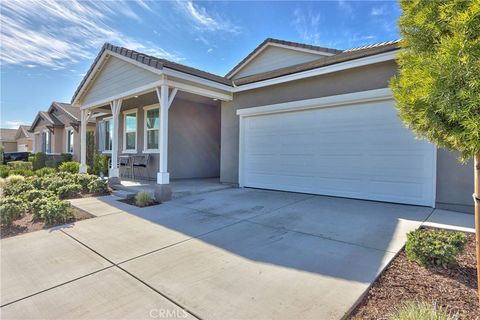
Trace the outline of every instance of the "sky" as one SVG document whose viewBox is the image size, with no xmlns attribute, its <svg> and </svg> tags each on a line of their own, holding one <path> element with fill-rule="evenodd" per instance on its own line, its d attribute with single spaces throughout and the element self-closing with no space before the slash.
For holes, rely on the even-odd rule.
<svg viewBox="0 0 480 320">
<path fill-rule="evenodd" d="M 38 0 L 1 0 L 0 8 L 0 127 L 15 128 L 20 124 L 31 124 L 37 112 L 48 109 L 52 101 L 68 102 L 104 43 L 107 42 L 187 65 L 223 76 L 242 59 L 268 37 L 340 49 L 345 49 L 399 38 L 396 22 L 401 13 L 397 1 L 231 1 L 176 1 L 120 0 L 114 1 Z"/>
</svg>

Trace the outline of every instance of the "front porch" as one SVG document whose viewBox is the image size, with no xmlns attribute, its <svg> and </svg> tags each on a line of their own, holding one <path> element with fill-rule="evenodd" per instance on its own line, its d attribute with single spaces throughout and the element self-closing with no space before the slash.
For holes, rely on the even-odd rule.
<svg viewBox="0 0 480 320">
<path fill-rule="evenodd" d="M 190 195 L 199 194 L 227 189 L 233 187 L 233 185 L 227 184 L 222 184 L 218 178 L 208 178 L 206 179 L 174 179 L 170 181 L 170 187 L 172 191 L 172 199 L 176 199 Z M 122 191 L 121 196 L 128 197 L 133 195 L 141 191 L 146 191 L 154 195 L 157 182 L 151 180 L 127 179 L 122 179 L 119 184 L 112 185 L 112 189 Z"/>
</svg>

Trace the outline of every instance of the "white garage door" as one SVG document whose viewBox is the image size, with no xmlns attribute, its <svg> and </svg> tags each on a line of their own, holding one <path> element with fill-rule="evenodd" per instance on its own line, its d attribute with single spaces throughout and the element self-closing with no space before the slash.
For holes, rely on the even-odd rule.
<svg viewBox="0 0 480 320">
<path fill-rule="evenodd" d="M 435 163 L 435 147 L 424 141 L 415 140 L 413 134 L 403 126 L 397 115 L 393 100 L 380 101 L 298 111 L 247 116 L 242 117 L 240 184 L 244 186 L 298 192 L 421 205 L 434 206 Z"/>
</svg>

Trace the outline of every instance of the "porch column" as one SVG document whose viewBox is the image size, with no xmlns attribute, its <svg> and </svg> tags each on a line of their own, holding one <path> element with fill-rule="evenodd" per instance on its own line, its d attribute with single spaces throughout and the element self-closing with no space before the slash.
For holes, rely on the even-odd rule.
<svg viewBox="0 0 480 320">
<path fill-rule="evenodd" d="M 171 200 L 171 189 L 169 183 L 170 182 L 168 168 L 168 118 L 169 96 L 169 90 L 168 85 L 162 85 L 156 88 L 157 97 L 160 105 L 159 118 L 159 171 L 157 174 L 157 184 L 155 190 L 155 199 L 160 202 Z"/>
<path fill-rule="evenodd" d="M 122 99 L 112 101 L 110 104 L 112 113 L 113 126 L 112 139 L 111 167 L 109 169 L 109 183 L 112 184 L 120 183 L 119 178 L 118 158 L 119 128 L 119 116 L 122 103 Z"/>
<path fill-rule="evenodd" d="M 80 160 L 79 173 L 87 173 L 86 154 L 86 142 L 87 124 L 90 118 L 91 114 L 92 113 L 88 110 L 81 110 L 81 116 L 80 121 L 81 119 L 80 128 L 81 145 L 80 152 Z"/>
</svg>

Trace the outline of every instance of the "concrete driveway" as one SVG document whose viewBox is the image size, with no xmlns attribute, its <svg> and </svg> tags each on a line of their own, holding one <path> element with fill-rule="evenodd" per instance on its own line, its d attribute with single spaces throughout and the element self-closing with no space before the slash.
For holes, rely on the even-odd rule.
<svg viewBox="0 0 480 320">
<path fill-rule="evenodd" d="M 41 231 L 1 241 L 1 311 L 3 319 L 60 318 L 83 319 L 163 319 L 167 318 L 234 319 L 338 319 L 345 315 L 404 244 L 407 232 L 418 227 L 433 212 L 430 208 L 251 189 L 229 189 L 178 199 L 161 205 L 142 209 L 119 203 L 114 196 L 76 200 L 75 205 L 90 211 L 98 217 L 48 231 Z"/>
</svg>

